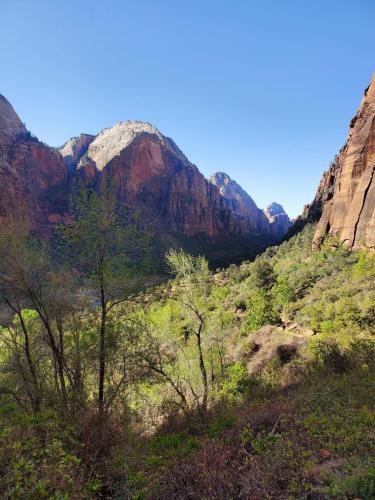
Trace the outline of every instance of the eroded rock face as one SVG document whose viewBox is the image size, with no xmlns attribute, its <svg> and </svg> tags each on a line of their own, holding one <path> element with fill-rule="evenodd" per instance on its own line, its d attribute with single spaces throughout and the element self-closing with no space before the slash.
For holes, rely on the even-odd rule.
<svg viewBox="0 0 375 500">
<path fill-rule="evenodd" d="M 217 187 L 220 193 L 227 203 L 232 212 L 243 219 L 253 233 L 258 234 L 269 233 L 270 231 L 269 223 L 263 211 L 259 209 L 251 197 L 241 187 L 238 183 L 233 180 L 226 174 L 222 172 L 217 172 L 209 178 L 210 183 Z"/>
<path fill-rule="evenodd" d="M 47 232 L 50 224 L 48 219 L 51 213 L 55 213 L 63 219 L 66 206 L 66 187 L 67 173 L 62 157 L 57 151 L 41 143 L 28 132 L 10 104 L 4 97 L 0 96 L 0 184 L 1 188 L 0 209 L 0 219 L 22 211 L 29 218 L 30 226 L 39 229 L 43 232 Z"/>
<path fill-rule="evenodd" d="M 366 90 L 357 113 L 351 122 L 347 141 L 328 171 L 324 175 L 319 187 L 317 195 L 313 203 L 307 208 L 307 216 L 313 217 L 311 211 L 315 208 L 320 206 L 321 213 L 313 243 L 314 248 L 318 247 L 327 234 L 335 236 L 349 247 L 355 249 L 363 247 L 375 249 L 375 103 L 375 76 Z"/>
<path fill-rule="evenodd" d="M 124 211 L 124 216 L 136 218 L 142 228 L 151 230 L 158 235 L 182 235 L 186 237 L 201 235 L 211 238 L 213 242 L 225 238 L 230 241 L 231 237 L 266 236 L 265 240 L 258 238 L 257 246 L 275 242 L 268 220 L 263 213 L 240 187 L 226 176 L 224 184 L 220 186 L 206 180 L 195 165 L 191 163 L 172 140 L 164 136 L 154 127 L 147 123 L 130 121 L 118 123 L 113 127 L 105 129 L 96 136 L 85 134 L 72 138 L 60 149 L 51 148 L 39 141 L 28 132 L 7 100 L 0 98 L 0 180 L 2 192 L 0 203 L 0 217 L 10 216 L 21 209 L 28 215 L 31 225 L 45 235 L 51 234 L 55 225 L 72 218 L 68 202 L 71 194 L 80 188 L 90 187 L 98 190 L 109 178 L 115 189 L 119 208 Z"/>
<path fill-rule="evenodd" d="M 65 143 L 59 150 L 62 155 L 64 159 L 64 162 L 67 167 L 69 171 L 73 171 L 78 161 L 86 152 L 88 148 L 91 143 L 95 138 L 95 136 L 87 134 L 81 134 L 78 136 L 72 138 Z"/>
<path fill-rule="evenodd" d="M 87 150 L 81 157 L 76 159 L 77 172 L 82 178 L 94 180 L 98 185 L 108 177 L 114 182 L 119 202 L 134 212 L 139 212 L 144 226 L 158 230 L 181 233 L 188 236 L 203 234 L 213 237 L 225 236 L 231 233 L 240 234 L 250 230 L 230 210 L 216 188 L 207 182 L 196 166 L 192 165 L 171 139 L 165 137 L 151 124 L 139 122 L 123 122 L 103 131 L 91 142 Z"/>
<path fill-rule="evenodd" d="M 273 202 L 264 209 L 264 213 L 271 227 L 271 232 L 281 238 L 286 234 L 292 224 L 290 219 L 284 209 L 279 203 Z"/>
</svg>

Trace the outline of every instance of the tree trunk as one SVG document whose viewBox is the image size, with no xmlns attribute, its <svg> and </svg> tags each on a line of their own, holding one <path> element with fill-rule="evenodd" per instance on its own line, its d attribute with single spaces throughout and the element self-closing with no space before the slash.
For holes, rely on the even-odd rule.
<svg viewBox="0 0 375 500">
<path fill-rule="evenodd" d="M 17 314 L 19 318 L 24 337 L 24 348 L 27 361 L 32 380 L 33 390 L 32 402 L 33 410 L 34 414 L 40 413 L 41 409 L 40 394 L 39 385 L 35 368 L 31 353 L 30 346 L 28 331 L 21 312 L 18 310 Z"/>
<path fill-rule="evenodd" d="M 61 396 L 61 400 L 63 411 L 67 411 L 67 400 L 68 402 L 65 380 L 64 373 L 64 369 L 65 363 L 63 350 L 59 348 L 56 342 L 54 334 L 50 323 L 48 318 L 44 316 L 40 309 L 36 309 L 47 331 L 51 349 L 57 365 L 58 378 L 60 385 Z"/>
<path fill-rule="evenodd" d="M 107 307 L 104 287 L 102 285 L 100 290 L 101 296 L 101 314 L 99 346 L 99 376 L 98 399 L 98 403 L 99 415 L 102 416 L 104 408 L 104 384 L 105 380 L 106 358 L 106 331 L 107 311 Z"/>
<path fill-rule="evenodd" d="M 199 363 L 201 374 L 203 386 L 203 395 L 201 408 L 203 416 L 204 417 L 206 413 L 207 409 L 208 390 L 208 386 L 207 373 L 204 361 L 203 353 L 201 343 L 201 334 L 203 326 L 203 320 L 201 317 L 198 329 L 196 333 L 197 344 L 199 359 Z"/>
</svg>

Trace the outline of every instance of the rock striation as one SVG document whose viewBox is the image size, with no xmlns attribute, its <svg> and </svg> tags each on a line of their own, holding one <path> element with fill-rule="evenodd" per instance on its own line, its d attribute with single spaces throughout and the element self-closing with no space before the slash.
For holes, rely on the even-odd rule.
<svg viewBox="0 0 375 500">
<path fill-rule="evenodd" d="M 211 183 L 218 188 L 220 193 L 225 199 L 232 212 L 241 218 L 254 234 L 268 234 L 272 235 L 277 239 L 281 239 L 287 232 L 291 225 L 291 221 L 281 205 L 274 203 L 271 204 L 264 210 L 259 209 L 254 201 L 242 187 L 237 182 L 233 180 L 224 172 L 217 172 L 208 178 Z"/>
<path fill-rule="evenodd" d="M 69 140 L 59 149 L 49 147 L 30 134 L 8 101 L 2 96 L 0 102 L 0 180 L 2 191 L 0 203 L 0 218 L 8 217 L 21 210 L 28 216 L 31 226 L 47 236 L 52 234 L 55 225 L 71 219 L 69 197 L 79 189 L 87 187 L 99 190 L 104 182 L 110 181 L 115 191 L 119 208 L 126 218 L 136 220 L 140 227 L 151 231 L 159 237 L 165 235 L 171 241 L 175 236 L 186 242 L 186 238 L 205 237 L 214 243 L 227 244 L 232 248 L 241 245 L 241 238 L 246 239 L 248 250 L 252 243 L 251 237 L 256 238 L 257 249 L 276 242 L 279 232 L 275 232 L 275 223 L 270 221 L 243 189 L 225 174 L 219 173 L 206 180 L 195 165 L 191 163 L 174 142 L 149 123 L 134 121 L 120 122 L 96 135 L 82 134 Z"/>
<path fill-rule="evenodd" d="M 313 247 L 318 248 L 327 234 L 336 237 L 350 248 L 357 249 L 363 247 L 375 249 L 375 102 L 375 75 L 365 91 L 358 111 L 350 123 L 349 134 L 346 143 L 322 178 L 315 198 L 311 205 L 307 206 L 304 215 L 306 219 L 319 220 L 313 242 Z"/>
<path fill-rule="evenodd" d="M 282 206 L 274 201 L 270 204 L 263 211 L 271 227 L 271 232 L 277 236 L 277 237 L 282 238 L 288 231 L 292 224 L 292 223 L 289 217 Z"/>
<path fill-rule="evenodd" d="M 242 218 L 254 234 L 255 233 L 269 233 L 270 229 L 268 221 L 263 212 L 257 206 L 251 197 L 242 188 L 237 182 L 233 180 L 225 172 L 217 172 L 210 176 L 209 180 L 211 184 L 218 188 L 220 195 L 226 200 L 227 204 L 233 213 Z"/>
<path fill-rule="evenodd" d="M 18 211 L 27 214 L 31 227 L 40 229 L 47 234 L 50 229 L 50 219 L 62 221 L 66 205 L 67 171 L 62 157 L 58 151 L 43 144 L 29 133 L 11 105 L 4 97 L 0 95 L 0 184 L 1 188 L 0 209 L 0 223 L 2 218 L 12 216 Z"/>
</svg>

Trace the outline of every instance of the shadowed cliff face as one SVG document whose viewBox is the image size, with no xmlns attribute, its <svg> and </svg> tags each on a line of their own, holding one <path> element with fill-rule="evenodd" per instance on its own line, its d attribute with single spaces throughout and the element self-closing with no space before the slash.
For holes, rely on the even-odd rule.
<svg viewBox="0 0 375 500">
<path fill-rule="evenodd" d="M 118 123 L 113 127 L 105 129 L 96 136 L 85 134 L 72 138 L 59 149 L 51 148 L 39 141 L 29 133 L 7 100 L 1 96 L 0 101 L 0 178 L 2 193 L 0 204 L 0 220 L 21 211 L 28 216 L 32 228 L 39 230 L 42 235 L 50 236 L 56 224 L 70 220 L 69 197 L 80 188 L 90 187 L 99 190 L 102 184 L 110 180 L 115 190 L 119 208 L 125 216 L 137 221 L 141 228 L 150 231 L 167 243 L 185 246 L 194 251 L 194 244 L 203 254 L 207 244 L 221 261 L 231 255 L 227 260 L 252 256 L 267 245 L 275 243 L 280 235 L 275 229 L 275 221 L 270 221 L 241 187 L 224 174 L 209 183 L 172 140 L 162 135 L 155 127 L 148 123 L 131 121 Z"/>
<path fill-rule="evenodd" d="M 0 95 L 0 184 L 1 188 L 0 209 L 0 219 L 12 215 L 18 212 L 23 212 L 28 216 L 31 226 L 47 233 L 50 222 L 49 218 L 62 220 L 66 204 L 65 196 L 67 175 L 66 168 L 60 154 L 52 148 L 41 143 L 28 132 L 10 104 L 4 97 Z"/>
<path fill-rule="evenodd" d="M 271 235 L 277 239 L 281 239 L 287 232 L 291 224 L 289 217 L 285 212 L 282 206 L 276 203 L 272 203 L 264 210 L 259 209 L 251 197 L 233 180 L 226 174 L 222 172 L 217 172 L 210 177 L 210 182 L 219 189 L 220 193 L 233 213 L 238 216 L 253 234 L 266 234 Z"/>
<path fill-rule="evenodd" d="M 119 204 L 125 206 L 131 211 L 139 213 L 143 225 L 151 229 L 181 233 L 187 236 L 202 234 L 215 238 L 223 237 L 232 234 L 248 234 L 252 229 L 242 219 L 233 214 L 216 188 L 207 182 L 196 166 L 190 163 L 173 141 L 161 135 L 159 131 L 149 124 L 138 122 L 124 122 L 102 132 L 91 142 L 86 152 L 80 157 L 76 158 L 77 175 L 98 185 L 109 177 L 114 184 Z"/>
<path fill-rule="evenodd" d="M 315 218 L 320 211 L 320 216 L 313 244 L 316 249 L 327 234 L 336 236 L 349 247 L 354 249 L 364 247 L 375 249 L 375 96 L 375 78 L 373 78 L 363 97 L 358 111 L 350 124 L 350 129 L 347 141 L 328 171 L 324 174 L 314 201 L 306 210 L 306 217 Z"/>
<path fill-rule="evenodd" d="M 292 223 L 289 217 L 286 213 L 284 209 L 280 204 L 273 202 L 264 209 L 264 213 L 268 220 L 270 224 L 272 233 L 281 238 L 287 233 L 292 224 Z"/>
</svg>

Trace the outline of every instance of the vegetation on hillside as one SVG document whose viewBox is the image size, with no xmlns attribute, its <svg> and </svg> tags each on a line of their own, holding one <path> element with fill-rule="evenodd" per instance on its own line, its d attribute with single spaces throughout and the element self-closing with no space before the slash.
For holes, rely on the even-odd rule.
<svg viewBox="0 0 375 500">
<path fill-rule="evenodd" d="M 57 258 L 47 244 L 31 237 L 22 221 L 2 225 L 0 237 L 0 296 L 5 316 L 0 329 L 0 491 L 3 498 L 373 498 L 375 494 L 374 443 L 375 255 L 364 252 L 350 252 L 331 238 L 316 252 L 310 251 L 314 226 L 306 226 L 303 231 L 278 247 L 270 247 L 253 261 L 211 272 L 205 257 L 194 257 L 182 251 L 169 251 L 165 262 L 174 279 L 146 290 L 141 279 L 150 269 L 147 259 L 147 239 L 133 227 L 123 227 L 109 191 L 100 195 L 85 193 L 76 201 L 76 221 L 60 231 L 64 258 Z"/>
</svg>

